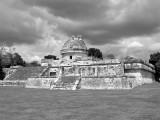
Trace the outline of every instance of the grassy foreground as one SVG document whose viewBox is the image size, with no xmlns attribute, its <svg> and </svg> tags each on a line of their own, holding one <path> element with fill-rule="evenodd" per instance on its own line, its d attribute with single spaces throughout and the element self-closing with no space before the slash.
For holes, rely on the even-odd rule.
<svg viewBox="0 0 160 120">
<path fill-rule="evenodd" d="M 140 86 L 131 90 L 88 90 L 66 91 L 55 90 L 49 91 L 51 90 L 33 89 L 29 89 L 14 87 L 4 87 L 0 86 L 0 120 L 160 120 L 160 83 L 152 83 L 154 84 Z"/>
</svg>

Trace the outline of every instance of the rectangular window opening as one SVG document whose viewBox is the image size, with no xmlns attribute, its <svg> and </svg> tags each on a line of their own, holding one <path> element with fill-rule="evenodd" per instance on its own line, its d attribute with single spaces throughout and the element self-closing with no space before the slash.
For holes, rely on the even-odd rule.
<svg viewBox="0 0 160 120">
<path fill-rule="evenodd" d="M 56 72 L 50 72 L 50 76 L 56 76 Z"/>
</svg>

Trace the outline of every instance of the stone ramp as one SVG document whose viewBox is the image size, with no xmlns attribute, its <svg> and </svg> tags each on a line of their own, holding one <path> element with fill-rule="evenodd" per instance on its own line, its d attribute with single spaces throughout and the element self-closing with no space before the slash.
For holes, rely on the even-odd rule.
<svg viewBox="0 0 160 120">
<path fill-rule="evenodd" d="M 26 80 L 32 76 L 38 76 L 47 68 L 45 67 L 23 67 L 16 69 L 11 75 L 10 73 L 10 77 L 9 75 L 5 80 L 15 81 L 16 80 Z"/>
<path fill-rule="evenodd" d="M 79 84 L 81 79 L 81 77 L 77 76 L 62 76 L 62 78 L 61 76 L 57 82 L 52 84 L 51 87 L 51 89 L 55 89 L 68 90 L 75 90 L 79 88 Z"/>
</svg>

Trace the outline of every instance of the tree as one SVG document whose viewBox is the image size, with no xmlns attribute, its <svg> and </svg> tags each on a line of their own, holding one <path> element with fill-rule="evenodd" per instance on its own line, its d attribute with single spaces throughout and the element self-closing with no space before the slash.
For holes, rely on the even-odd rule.
<svg viewBox="0 0 160 120">
<path fill-rule="evenodd" d="M 41 65 L 37 62 L 39 61 L 33 61 L 30 63 L 31 65 L 37 67 L 35 66 L 39 66 Z"/>
<path fill-rule="evenodd" d="M 25 66 L 25 62 L 22 58 L 18 53 L 15 53 L 11 56 L 13 56 L 12 59 L 12 65 L 16 65 Z"/>
<path fill-rule="evenodd" d="M 156 81 L 160 82 L 159 78 L 160 80 L 160 58 L 157 63 L 155 65 L 155 77 Z"/>
<path fill-rule="evenodd" d="M 48 55 L 43 57 L 46 59 L 49 59 L 58 60 L 60 59 L 56 57 L 58 56 L 52 55 Z"/>
<path fill-rule="evenodd" d="M 33 67 L 42 66 L 37 62 L 39 61 L 33 61 L 29 63 L 26 63 L 26 66 L 29 67 Z"/>
<path fill-rule="evenodd" d="M 108 59 L 115 59 L 115 56 L 112 54 L 110 54 L 106 56 Z"/>
<path fill-rule="evenodd" d="M 3 80 L 5 77 L 5 72 L 3 70 L 2 61 L 0 57 L 0 80 Z"/>
<path fill-rule="evenodd" d="M 98 49 L 94 48 L 90 48 L 89 50 L 88 48 L 88 56 L 91 57 L 89 56 L 101 59 L 103 59 L 103 57 L 102 52 Z"/>
<path fill-rule="evenodd" d="M 10 68 L 8 67 L 12 66 L 12 61 L 13 63 L 12 58 L 12 54 L 8 53 L 7 54 L 1 55 L 1 64 L 3 68 Z"/>
<path fill-rule="evenodd" d="M 160 52 L 156 52 L 158 53 L 154 53 L 150 55 L 149 63 L 150 63 L 155 66 L 155 73 L 156 81 L 159 81 L 160 75 Z"/>
<path fill-rule="evenodd" d="M 3 68 L 9 68 L 10 66 L 14 66 L 18 65 L 25 66 L 25 62 L 22 58 L 18 53 L 10 54 L 12 53 L 5 53 L 7 54 L 2 54 L 0 55 L 1 57 L 1 64 Z"/>
<path fill-rule="evenodd" d="M 160 52 L 156 52 L 158 53 L 154 53 L 150 55 L 149 63 L 153 64 L 154 66 L 160 59 Z"/>
</svg>

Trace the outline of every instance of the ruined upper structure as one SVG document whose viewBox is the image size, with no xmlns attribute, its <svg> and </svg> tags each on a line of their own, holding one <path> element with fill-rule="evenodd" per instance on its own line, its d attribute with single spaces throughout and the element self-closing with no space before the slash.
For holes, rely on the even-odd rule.
<svg viewBox="0 0 160 120">
<path fill-rule="evenodd" d="M 68 42 L 67 40 L 63 46 L 61 51 L 62 59 L 67 59 L 65 60 L 73 59 L 77 59 L 75 58 L 80 57 L 82 58 L 87 57 L 87 48 L 83 39 L 82 36 L 78 35 L 74 36 L 72 36 L 70 40 L 69 38 Z"/>
</svg>

